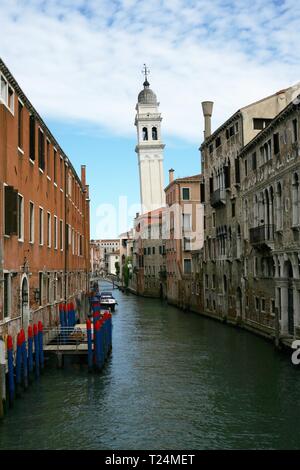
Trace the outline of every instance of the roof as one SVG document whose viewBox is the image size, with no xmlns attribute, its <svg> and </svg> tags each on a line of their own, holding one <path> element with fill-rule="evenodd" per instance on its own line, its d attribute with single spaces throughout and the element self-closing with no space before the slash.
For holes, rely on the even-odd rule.
<svg viewBox="0 0 300 470">
<path fill-rule="evenodd" d="M 203 178 L 203 176 L 201 172 L 200 174 L 189 176 L 184 177 L 175 179 L 167 185 L 165 189 L 164 188 L 165 193 L 169 188 L 175 184 L 180 183 L 186 183 L 201 182 Z"/>
<path fill-rule="evenodd" d="M 143 85 L 144 85 L 144 89 L 139 93 L 138 98 L 138 103 L 143 104 L 151 104 L 156 105 L 157 103 L 157 98 L 155 93 L 150 89 L 150 85 L 148 81 L 146 80 Z"/>
</svg>

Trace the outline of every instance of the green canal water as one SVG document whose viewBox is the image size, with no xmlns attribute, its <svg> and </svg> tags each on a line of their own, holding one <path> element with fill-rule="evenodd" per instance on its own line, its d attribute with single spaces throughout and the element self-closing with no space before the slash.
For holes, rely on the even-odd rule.
<svg viewBox="0 0 300 470">
<path fill-rule="evenodd" d="M 0 424 L 0 449 L 6 449 L 242 449 L 291 449 L 300 448 L 300 370 L 293 367 L 288 356 L 276 352 L 271 344 L 251 334 L 190 313 L 186 313 L 156 300 L 139 298 L 114 290 L 120 304 L 113 318 L 113 353 L 101 375 L 89 374 L 84 366 L 71 366 L 63 370 L 48 368 L 39 382 L 32 385 Z"/>
</svg>

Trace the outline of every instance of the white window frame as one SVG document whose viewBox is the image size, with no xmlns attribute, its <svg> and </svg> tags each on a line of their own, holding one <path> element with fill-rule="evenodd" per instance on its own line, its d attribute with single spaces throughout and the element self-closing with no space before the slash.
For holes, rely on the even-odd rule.
<svg viewBox="0 0 300 470">
<path fill-rule="evenodd" d="M 64 228 L 64 224 L 62 219 L 60 219 L 60 251 L 63 251 L 64 244 L 63 246 L 64 240 L 64 232 L 63 234 Z"/>
<path fill-rule="evenodd" d="M 53 246 L 54 244 L 54 249 L 57 250 L 58 246 L 58 236 L 57 238 L 58 232 L 58 219 L 56 215 L 54 215 L 54 241 Z"/>
<path fill-rule="evenodd" d="M 39 246 L 43 246 L 44 244 L 44 211 L 43 207 L 39 206 L 39 221 L 38 219 L 39 229 Z M 42 219 L 40 216 L 40 215 L 42 215 Z"/>
<path fill-rule="evenodd" d="M 24 197 L 22 194 L 18 193 L 18 241 L 20 242 L 24 242 Z M 20 219 L 19 210 L 20 212 L 20 197 L 22 202 L 21 207 L 21 228 L 19 223 Z"/>
<path fill-rule="evenodd" d="M 51 214 L 48 210 L 47 212 L 47 247 L 50 248 L 51 248 Z"/>
<path fill-rule="evenodd" d="M 35 218 L 35 206 L 34 204 L 30 199 L 29 204 L 29 243 L 33 244 L 34 242 L 34 238 Z M 31 214 L 31 206 L 33 210 Z"/>
<path fill-rule="evenodd" d="M 14 111 L 15 93 L 14 89 L 9 83 L 9 82 L 2 72 L 0 72 L 0 100 L 9 111 L 14 117 Z M 9 89 L 12 90 L 12 109 L 9 105 Z M 5 81 L 5 90 L 4 95 L 2 92 L 2 80 Z"/>
</svg>

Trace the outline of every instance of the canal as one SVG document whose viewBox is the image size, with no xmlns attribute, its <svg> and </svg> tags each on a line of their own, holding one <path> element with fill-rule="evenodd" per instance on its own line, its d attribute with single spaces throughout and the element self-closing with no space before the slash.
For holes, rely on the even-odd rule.
<svg viewBox="0 0 300 470">
<path fill-rule="evenodd" d="M 99 375 L 89 374 L 83 366 L 71 366 L 63 370 L 47 369 L 39 383 L 32 385 L 0 424 L 0 449 L 227 449 L 256 448 L 265 449 L 300 448 L 300 371 L 291 365 L 289 357 L 275 351 L 273 345 L 247 332 L 189 313 L 185 313 L 158 300 L 138 298 L 115 290 L 119 305 L 113 317 L 113 353 L 104 371 Z"/>
</svg>

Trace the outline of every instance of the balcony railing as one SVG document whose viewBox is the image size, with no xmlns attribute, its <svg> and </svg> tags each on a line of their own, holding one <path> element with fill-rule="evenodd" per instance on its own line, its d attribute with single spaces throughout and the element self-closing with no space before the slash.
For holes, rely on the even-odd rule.
<svg viewBox="0 0 300 470">
<path fill-rule="evenodd" d="M 217 189 L 219 190 L 215 190 L 211 195 L 211 206 L 213 207 L 217 207 L 226 203 L 225 190 L 223 189 Z"/>
<path fill-rule="evenodd" d="M 249 233 L 250 239 L 250 243 L 255 244 L 261 244 L 271 242 L 275 241 L 274 240 L 274 225 L 260 225 L 262 226 L 251 228 L 250 227 Z"/>
</svg>

